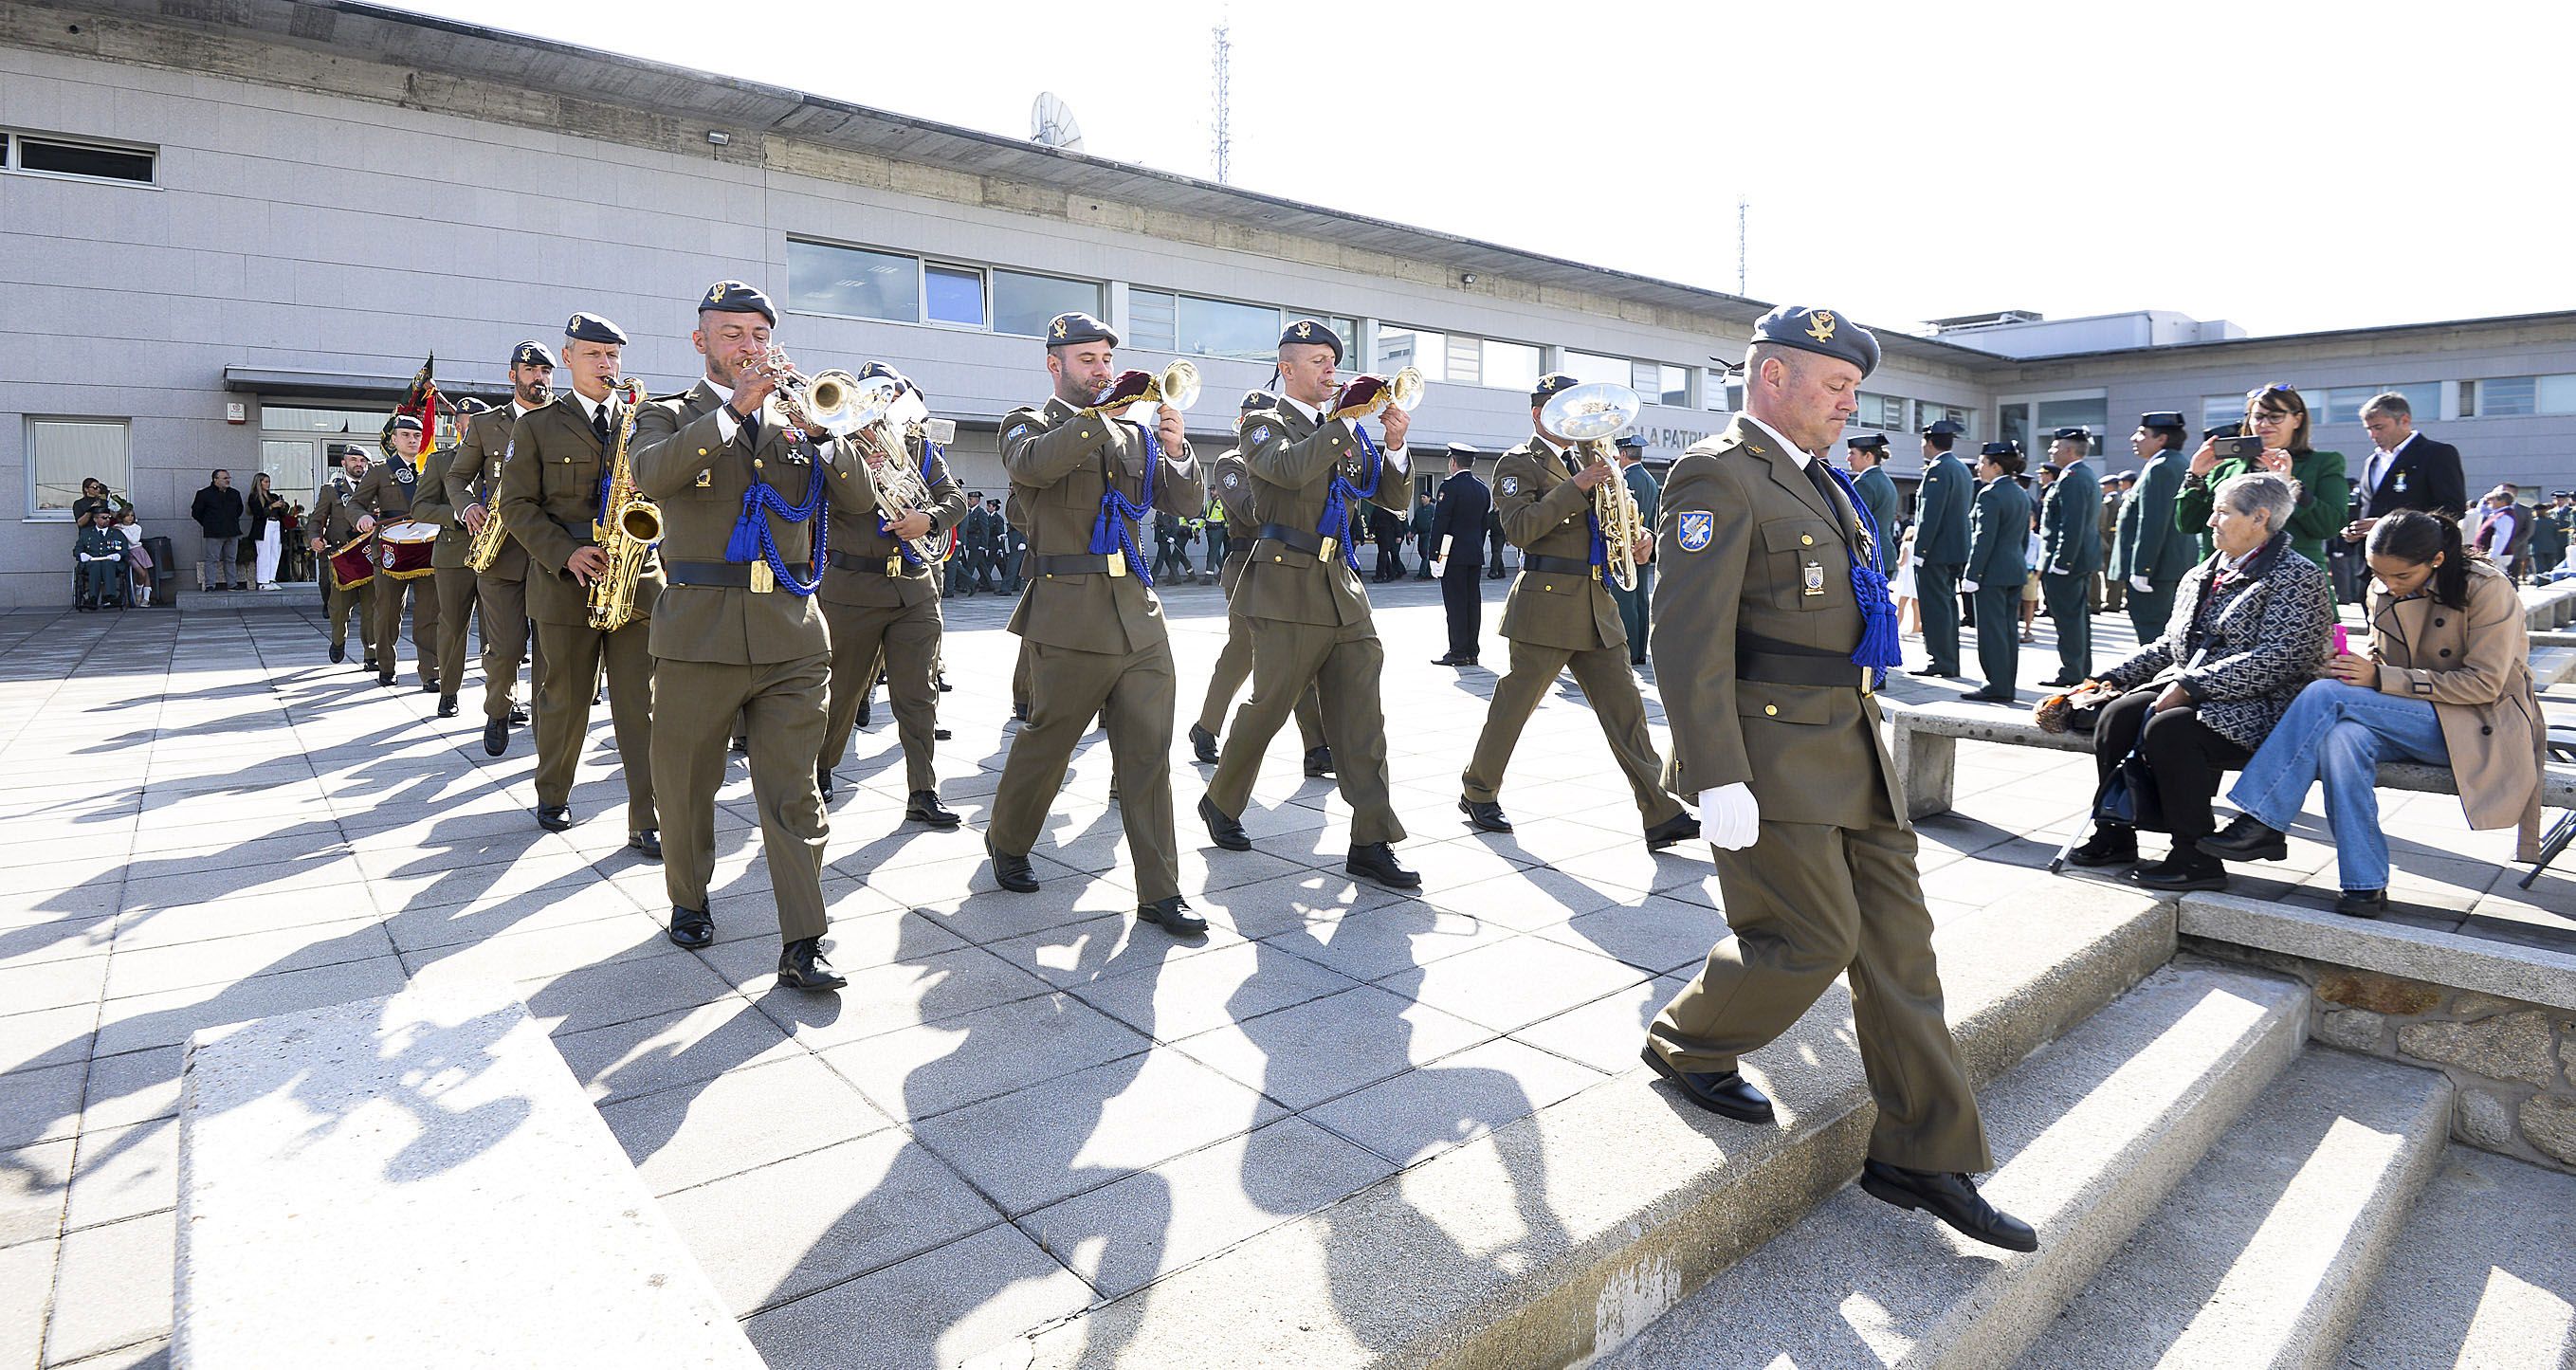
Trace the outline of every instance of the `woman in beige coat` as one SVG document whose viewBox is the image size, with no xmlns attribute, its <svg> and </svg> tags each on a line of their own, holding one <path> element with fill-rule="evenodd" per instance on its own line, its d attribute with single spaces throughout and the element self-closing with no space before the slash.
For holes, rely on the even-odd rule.
<svg viewBox="0 0 2576 1370">
<path fill-rule="evenodd" d="M 2202 852 L 2226 860 L 2283 859 L 2286 833 L 2312 784 L 2321 781 L 2340 868 L 2339 913 L 2373 918 L 2385 909 L 2390 865 L 2375 794 L 2376 768 L 2381 762 L 2414 761 L 2450 766 L 2471 828 L 2521 827 L 2518 859 L 2535 859 L 2546 728 L 2530 669 L 2523 607 L 2509 578 L 2491 562 L 2465 555 L 2459 526 L 2447 518 L 2409 510 L 2380 519 L 2368 538 L 2367 556 L 2378 583 L 2372 596 L 2374 655 L 2337 654 L 2325 666 L 2329 677 L 2307 686 L 2241 773 L 2229 797 L 2244 811 L 2226 830 L 2199 843 Z"/>
</svg>

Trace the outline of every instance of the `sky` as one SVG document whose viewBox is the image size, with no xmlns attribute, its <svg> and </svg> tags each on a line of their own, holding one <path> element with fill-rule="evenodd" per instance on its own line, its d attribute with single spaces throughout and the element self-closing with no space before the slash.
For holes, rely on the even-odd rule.
<svg viewBox="0 0 2576 1370">
<path fill-rule="evenodd" d="M 2576 177 L 2566 173 L 2576 118 L 2563 62 L 2576 35 L 2576 7 L 2563 0 L 2291 3 L 2282 0 L 1907 4 L 1375 3 L 1299 7 L 1193 0 L 1079 6 L 976 0 L 896 7 L 778 0 L 747 10 L 588 1 L 426 0 L 406 8 L 764 82 L 1005 136 L 1026 137 L 1039 91 L 1070 104 L 1092 155 L 1213 179 L 1213 27 L 1231 30 L 1231 183 L 1253 190 L 1698 286 L 1737 289 L 1739 198 L 1749 201 L 1744 293 L 1829 306 L 1883 328 L 2010 307 L 2064 318 L 2156 307 L 2269 334 L 2576 308 Z"/>
</svg>

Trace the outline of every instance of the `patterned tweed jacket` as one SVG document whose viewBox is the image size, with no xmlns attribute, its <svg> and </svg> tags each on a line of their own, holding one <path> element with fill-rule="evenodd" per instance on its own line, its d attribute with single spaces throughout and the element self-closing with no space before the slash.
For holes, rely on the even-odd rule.
<svg viewBox="0 0 2576 1370">
<path fill-rule="evenodd" d="M 2275 535 L 2227 585 L 2211 589 L 2224 557 L 2215 555 L 2189 570 L 2176 588 L 2173 614 L 2164 636 L 2098 677 L 2124 691 L 2152 681 L 2181 681 L 2207 727 L 2249 750 L 2257 749 L 2301 690 L 2315 679 L 2330 650 L 2330 629 L 2335 619 L 2331 582 L 2319 565 L 2291 552 L 2287 534 Z"/>
</svg>

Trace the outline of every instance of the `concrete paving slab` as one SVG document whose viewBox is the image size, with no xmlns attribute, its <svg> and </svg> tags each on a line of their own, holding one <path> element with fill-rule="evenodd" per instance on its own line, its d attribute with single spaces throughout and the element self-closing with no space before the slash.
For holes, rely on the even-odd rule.
<svg viewBox="0 0 2576 1370">
<path fill-rule="evenodd" d="M 936 1023 L 897 1030 L 824 1050 L 821 1059 L 885 1112 L 917 1123 L 947 1111 L 1150 1049 L 1150 1039 L 1069 994 L 1054 993 L 1014 1001 Z"/>
<path fill-rule="evenodd" d="M 1569 919 L 1566 923 L 1539 929 L 1535 935 L 1573 947 L 1606 955 L 1635 967 L 1659 974 L 1688 973 L 1704 962 L 1710 950 L 1730 932 L 1723 914 L 1705 905 L 1664 896 L 1649 896 L 1634 903 L 1614 905 Z"/>
<path fill-rule="evenodd" d="M 177 1203 L 178 1160 L 178 1127 L 174 1120 L 163 1119 L 120 1128 L 86 1129 L 81 1133 L 65 1221 L 66 1230 L 73 1231 L 170 1209 Z"/>
<path fill-rule="evenodd" d="M 99 954 L 78 958 L 49 960 L 13 967 L 0 967 L 0 1002 L 22 1011 L 95 1004 L 108 975 L 107 957 L 102 949 Z"/>
<path fill-rule="evenodd" d="M 1608 1078 L 1600 1072 L 1515 1041 L 1494 1039 L 1303 1112 L 1306 1117 L 1363 1146 L 1397 1166 L 1407 1166 L 1459 1144 L 1472 1140 Z"/>
<path fill-rule="evenodd" d="M 833 1287 L 751 1318 L 745 1327 L 770 1370 L 905 1370 L 926 1365 L 949 1366 L 1008 1344 L 1028 1328 L 1077 1312 L 1092 1300 L 1091 1288 L 1014 1227 L 991 1228 L 871 1275 Z M 851 1328 L 863 1326 L 867 1335 L 852 1337 Z"/>
<path fill-rule="evenodd" d="M 1267 944 L 1240 943 L 1185 957 L 1170 956 L 1170 942 L 1134 942 L 1126 958 L 1105 963 L 1099 977 L 1069 985 L 1070 992 L 1104 1013 L 1160 1040 L 1175 1040 L 1353 987 L 1355 982 L 1304 959 L 1265 949 Z"/>
<path fill-rule="evenodd" d="M 62 1229 L 73 1159 L 74 1140 L 67 1138 L 0 1151 L 0 1248 L 57 1237 Z"/>
<path fill-rule="evenodd" d="M 554 1037 L 555 1046 L 596 1105 L 714 1078 L 728 1071 L 805 1055 L 772 1020 L 743 999 L 730 996 L 711 1003 Z"/>
<path fill-rule="evenodd" d="M 120 999 L 244 981 L 263 976 L 393 956 L 395 949 L 379 918 L 369 916 L 169 945 L 120 945 L 108 967 L 104 998 Z"/>
<path fill-rule="evenodd" d="M 941 1022 L 999 1004 L 1050 993 L 1053 987 L 984 949 L 969 946 L 847 972 L 850 985 L 837 995 L 821 996 L 775 991 L 758 996 L 754 1003 L 802 1045 L 817 1050 L 916 1025 Z"/>
<path fill-rule="evenodd" d="M 1500 1032 L 1509 1032 L 1651 978 L 1646 972 L 1595 952 L 1534 936 L 1525 935 L 1428 964 L 1418 973 L 1393 976 L 1383 983 L 1425 1004 Z"/>
<path fill-rule="evenodd" d="M 1262 1015 L 1220 1025 L 1176 1042 L 1179 1051 L 1289 1108 L 1300 1111 L 1423 1066 L 1493 1038 L 1493 1031 L 1374 987 L 1358 986 Z"/>
<path fill-rule="evenodd" d="M 41 1364 L 45 1335 L 45 1321 L 54 1291 L 58 1244 L 51 1236 L 0 1248 L 0 1363 L 14 1367 L 33 1367 Z"/>
<path fill-rule="evenodd" d="M 721 1001 L 731 995 L 731 988 L 694 956 L 649 956 L 567 971 L 558 975 L 522 982 L 518 987 L 529 1008 L 553 1034 L 567 1034 Z"/>
<path fill-rule="evenodd" d="M 48 1364 L 94 1355 L 171 1334 L 176 1230 L 173 1213 L 163 1212 L 67 1234 L 61 1241 L 52 1316 L 46 1330 L 44 1356 Z"/>
<path fill-rule="evenodd" d="M 1512 927 L 1416 901 L 1398 901 L 1366 914 L 1353 914 L 1266 937 L 1264 944 L 1316 963 L 1355 980 L 1368 981 L 1414 970 L 1438 960 L 1494 944 L 1518 935 Z"/>
<path fill-rule="evenodd" d="M 406 983 L 399 962 L 391 954 L 362 960 L 274 974 L 213 986 L 204 986 L 111 1000 L 102 1005 L 96 1051 L 103 1056 L 180 1043 L 198 1030 L 394 993 Z"/>
<path fill-rule="evenodd" d="M 665 1195 L 759 1166 L 887 1129 L 893 1122 L 816 1057 L 802 1054 L 599 1106 L 599 1111 L 651 1193 Z"/>
</svg>

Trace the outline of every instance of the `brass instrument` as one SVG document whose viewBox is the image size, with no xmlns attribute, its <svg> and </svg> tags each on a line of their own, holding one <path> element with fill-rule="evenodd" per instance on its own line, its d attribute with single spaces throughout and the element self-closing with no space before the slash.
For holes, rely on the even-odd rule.
<svg viewBox="0 0 2576 1370">
<path fill-rule="evenodd" d="M 1641 398 L 1630 388 L 1607 382 L 1573 386 L 1553 394 L 1540 409 L 1539 425 L 1567 441 L 1586 460 L 1614 461 L 1608 439 L 1631 426 L 1642 408 Z M 1614 463 L 1614 474 L 1593 489 L 1594 512 L 1606 549 L 1605 577 L 1623 590 L 1634 590 L 1638 579 L 1633 545 L 1647 534 L 1637 504 Z"/>
<path fill-rule="evenodd" d="M 1341 403 L 1327 417 L 1358 422 L 1391 407 L 1408 414 L 1418 406 L 1425 394 L 1424 378 L 1417 368 L 1408 366 L 1398 370 L 1392 378 L 1381 378 L 1371 374 L 1360 375 L 1343 387 Z"/>
<path fill-rule="evenodd" d="M 900 382 L 901 394 L 878 419 L 853 434 L 854 444 L 874 483 L 880 509 L 889 525 L 914 512 L 927 510 L 935 499 L 910 456 L 910 440 L 945 441 L 938 433 L 943 426 L 953 438 L 954 422 L 930 418 L 917 386 Z M 920 564 L 935 568 L 947 558 L 947 540 L 935 528 L 919 537 L 902 540 Z M 899 556 L 888 560 L 888 574 L 899 573 Z"/>
<path fill-rule="evenodd" d="M 880 419 L 900 394 L 900 385 L 889 377 L 878 376 L 862 381 L 843 370 L 828 370 L 810 378 L 796 371 L 783 348 L 772 345 L 756 367 L 774 383 L 773 398 L 787 418 L 799 428 L 823 432 L 834 438 L 850 436 Z"/>
<path fill-rule="evenodd" d="M 636 492 L 629 449 L 645 390 L 640 380 L 619 381 L 612 394 L 622 391 L 626 409 L 614 443 L 609 480 L 593 537 L 609 560 L 609 567 L 590 581 L 586 616 L 589 627 L 610 633 L 632 622 L 637 584 L 646 561 L 663 534 L 659 507 Z"/>
<path fill-rule="evenodd" d="M 490 570 L 496 563 L 509 537 L 491 499 L 483 500 L 484 518 L 480 529 L 471 534 L 466 561 L 468 568 L 478 573 Z M 515 444 L 515 439 L 502 457 L 505 465 Z M 460 433 L 459 449 L 463 445 Z"/>
<path fill-rule="evenodd" d="M 1186 359 L 1175 359 L 1159 375 L 1138 371 L 1122 373 L 1098 402 L 1079 411 L 1083 415 L 1100 415 L 1122 410 L 1134 404 L 1168 404 L 1178 410 L 1187 410 L 1194 404 L 1202 389 L 1200 374 L 1194 364 Z"/>
</svg>

